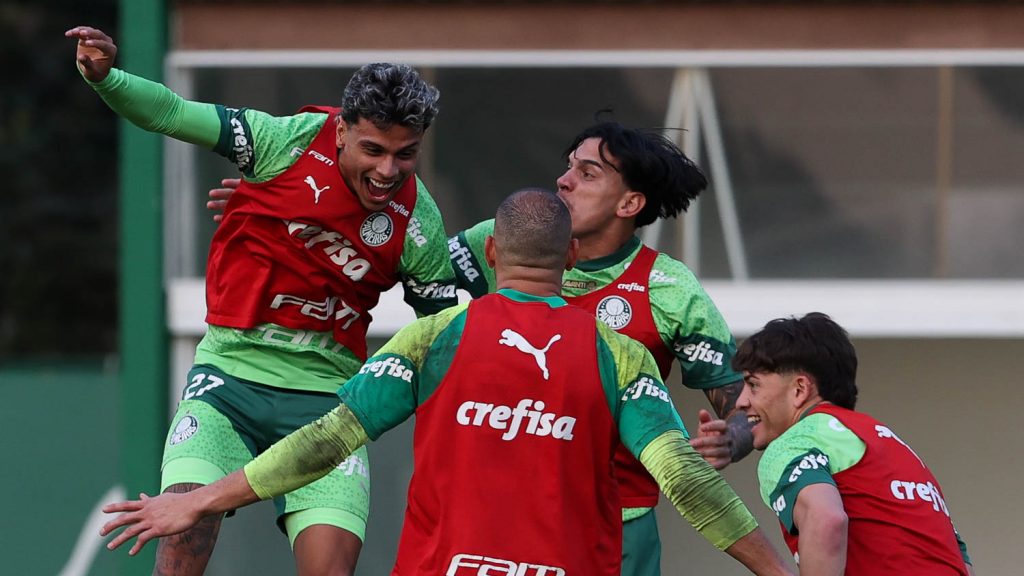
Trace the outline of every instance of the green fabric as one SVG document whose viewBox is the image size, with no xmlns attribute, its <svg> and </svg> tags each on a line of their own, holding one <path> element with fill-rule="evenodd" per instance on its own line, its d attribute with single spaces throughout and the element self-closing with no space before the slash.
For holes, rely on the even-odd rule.
<svg viewBox="0 0 1024 576">
<path fill-rule="evenodd" d="M 339 390 L 340 399 L 357 415 L 370 438 L 375 440 L 386 431 L 405 421 L 436 390 L 450 365 L 462 336 L 468 303 L 422 319 L 403 328 Z M 637 455 L 650 440 L 668 430 L 685 430 L 657 373 L 657 368 L 651 355 L 638 343 L 609 329 L 595 320 L 598 333 L 596 345 L 602 383 L 610 411 L 617 422 L 623 443 Z M 543 301 L 554 307 L 565 306 L 565 301 L 560 298 L 540 298 L 509 290 L 501 290 L 503 296 L 519 302 Z"/>
<path fill-rule="evenodd" d="M 318 477 L 368 438 L 375 438 L 407 419 L 434 392 L 462 336 L 468 303 L 416 321 L 402 329 L 338 391 L 344 405 L 315 423 L 307 425 L 246 466 L 246 476 L 262 498 Z M 652 356 L 638 343 L 607 328 L 594 319 L 598 330 L 598 352 L 613 368 L 600 370 L 603 377 L 614 374 L 613 381 L 603 381 L 611 412 L 615 417 L 623 443 L 639 455 L 680 512 L 713 544 L 724 549 L 757 526 L 752 517 L 721 477 L 690 446 L 681 422 L 657 373 Z M 511 291 L 502 291 L 502 296 L 521 301 L 536 301 L 534 297 Z M 553 306 L 565 305 L 560 298 L 544 299 Z"/>
<path fill-rule="evenodd" d="M 834 416 L 818 413 L 804 417 L 768 445 L 758 465 L 758 473 L 761 497 L 766 504 L 774 510 L 787 530 L 793 531 L 792 509 L 800 490 L 809 485 L 819 483 L 835 484 L 833 475 L 851 467 L 860 461 L 866 450 L 864 442 L 848 429 L 842 426 L 831 426 Z"/>
<path fill-rule="evenodd" d="M 818 483 L 836 484 L 833 476 L 856 465 L 866 453 L 866 444 L 845 426 L 833 424 L 834 416 L 822 413 L 805 414 L 798 422 L 769 444 L 765 450 L 758 465 L 758 475 L 762 500 L 775 512 L 784 528 L 791 533 L 796 533 L 793 521 L 793 509 L 799 493 L 804 487 Z M 953 529 L 965 564 L 972 563 L 965 543 L 958 532 Z"/>
<path fill-rule="evenodd" d="M 185 100 L 162 85 L 125 72 L 114 67 L 101 83 L 89 83 L 111 109 L 134 124 L 145 130 L 162 134 L 212 150 L 220 138 L 221 126 L 215 105 Z"/>
<path fill-rule="evenodd" d="M 291 433 L 244 467 L 244 472 L 251 487 L 262 500 L 290 492 L 327 474 L 342 462 L 353 452 L 368 441 L 368 437 L 354 414 L 344 404 L 339 406 L 319 419 Z"/>
<path fill-rule="evenodd" d="M 657 481 L 662 490 L 683 517 L 706 539 L 718 549 L 724 550 L 757 527 L 757 523 L 749 511 L 725 480 L 691 447 L 685 435 L 678 431 L 669 431 L 651 441 L 638 458 Z"/>
<path fill-rule="evenodd" d="M 280 388 L 335 393 L 348 377 L 356 372 L 362 363 L 352 352 L 336 343 L 332 334 L 285 328 L 277 325 L 267 324 L 254 329 L 242 330 L 211 325 L 196 349 L 195 363 L 215 366 L 221 370 L 238 378 Z"/>
<path fill-rule="evenodd" d="M 623 523 L 622 542 L 622 561 L 620 574 L 628 576 L 661 576 L 661 544 L 656 517 L 650 508 L 644 513 Z"/>
<path fill-rule="evenodd" d="M 651 272 L 649 293 L 652 317 L 665 345 L 673 350 L 682 371 L 682 381 L 688 388 L 699 389 L 713 388 L 739 381 L 741 376 L 731 369 L 731 361 L 737 347 L 726 322 L 693 273 L 681 262 L 659 252 Z M 450 238 L 449 249 L 459 287 L 467 290 L 472 296 L 477 297 L 494 289 L 494 273 L 484 259 L 484 241 L 493 231 L 493 219 L 484 221 Z M 622 275 L 638 253 L 642 243 L 634 236 L 616 252 L 601 258 L 580 262 L 563 276 L 563 295 L 574 297 L 605 287 Z"/>
<path fill-rule="evenodd" d="M 306 149 L 324 125 L 327 114 L 307 113 L 278 117 L 256 110 L 193 102 L 184 99 L 162 85 L 114 68 L 108 78 L 92 86 L 112 109 L 141 128 L 211 149 L 234 163 L 246 180 L 259 183 L 276 177 L 292 165 L 298 157 L 293 151 Z M 352 352 L 337 345 L 330 334 L 291 329 L 266 323 L 254 329 L 240 330 L 211 326 L 197 349 L 195 363 L 215 366 L 239 378 L 281 388 L 333 393 L 363 363 Z M 411 213 L 398 270 L 405 293 L 404 299 L 420 315 L 432 314 L 455 303 L 452 272 L 445 244 L 446 235 L 439 210 L 423 183 L 417 179 L 417 201 Z"/>
</svg>

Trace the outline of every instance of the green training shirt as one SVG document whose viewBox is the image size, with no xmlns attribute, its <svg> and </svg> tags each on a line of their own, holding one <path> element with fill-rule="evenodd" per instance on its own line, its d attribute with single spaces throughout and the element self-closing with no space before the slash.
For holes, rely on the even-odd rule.
<svg viewBox="0 0 1024 576">
<path fill-rule="evenodd" d="M 825 483 L 837 486 L 833 476 L 858 464 L 866 452 L 866 445 L 856 434 L 844 426 L 833 426 L 834 415 L 822 413 L 806 415 L 767 446 L 758 465 L 758 476 L 761 496 L 765 504 L 774 510 L 784 528 L 792 533 L 794 529 L 793 513 L 795 506 L 776 506 L 776 502 L 796 502 L 798 495 L 803 488 L 812 484 Z M 971 564 L 966 544 L 955 530 L 956 538 L 965 562 Z"/>
<path fill-rule="evenodd" d="M 251 486 L 262 499 L 294 489 L 296 481 L 308 481 L 331 469 L 345 455 L 366 440 L 379 438 L 383 433 L 408 419 L 434 392 L 443 379 L 458 346 L 465 326 L 467 303 L 407 325 L 372 357 L 339 391 L 342 407 L 296 432 L 246 466 L 245 471 Z M 638 343 L 611 330 L 595 319 L 598 328 L 597 349 L 599 372 L 609 409 L 617 424 L 622 442 L 647 466 L 676 508 L 711 542 L 722 550 L 757 527 L 753 517 L 725 481 L 690 447 L 681 421 L 670 401 L 637 402 L 624 400 L 631 385 L 654 385 L 668 398 L 652 356 Z M 567 305 L 562 298 L 540 298 L 504 289 L 498 293 L 517 301 L 543 301 L 554 307 Z"/>
<path fill-rule="evenodd" d="M 693 273 L 683 263 L 659 252 L 651 272 L 649 289 L 652 317 L 665 345 L 673 351 L 681 367 L 683 384 L 692 389 L 714 388 L 739 381 L 741 376 L 731 369 L 731 362 L 737 347 L 726 322 Z M 494 291 L 495 283 L 494 272 L 484 260 L 484 242 L 487 236 L 493 234 L 494 222 L 491 218 L 449 238 L 449 250 L 458 285 L 475 297 Z M 573 298 L 605 287 L 620 276 L 637 255 L 642 245 L 638 237 L 633 237 L 616 252 L 598 259 L 577 262 L 576 267 L 563 275 L 562 294 Z M 701 342 L 707 342 L 715 353 L 713 361 L 692 357 L 684 351 Z"/>
<path fill-rule="evenodd" d="M 234 163 L 246 180 L 256 183 L 268 181 L 285 171 L 298 157 L 294 150 L 305 150 L 322 128 L 327 116 L 318 112 L 279 117 L 255 110 L 189 101 L 182 98 L 162 85 L 113 68 L 105 81 L 91 85 L 112 109 L 141 128 L 210 149 Z M 349 349 L 321 344 L 334 341 L 330 333 L 314 334 L 265 323 L 257 328 L 242 330 L 211 325 L 197 349 L 195 363 L 212 365 L 235 377 L 277 387 L 333 393 L 362 363 Z M 446 236 L 439 210 L 423 183 L 417 179 L 417 199 L 410 221 L 399 266 L 400 278 L 414 280 L 417 285 L 451 284 L 453 280 L 449 259 L 441 240 Z M 405 300 L 421 315 L 431 314 L 455 302 L 424 298 L 406 287 Z"/>
</svg>

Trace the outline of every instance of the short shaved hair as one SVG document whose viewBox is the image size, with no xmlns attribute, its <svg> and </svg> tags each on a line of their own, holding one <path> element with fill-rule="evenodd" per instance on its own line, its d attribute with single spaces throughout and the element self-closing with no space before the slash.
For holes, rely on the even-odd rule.
<svg viewBox="0 0 1024 576">
<path fill-rule="evenodd" d="M 493 236 L 502 261 L 505 265 L 557 269 L 564 267 L 571 238 L 571 217 L 567 206 L 552 191 L 541 188 L 525 188 L 516 191 L 506 198 L 497 209 Z"/>
</svg>

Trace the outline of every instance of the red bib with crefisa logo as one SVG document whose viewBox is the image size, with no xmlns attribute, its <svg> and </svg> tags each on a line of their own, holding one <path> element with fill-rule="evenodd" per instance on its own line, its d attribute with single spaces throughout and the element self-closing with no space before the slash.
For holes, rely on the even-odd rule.
<svg viewBox="0 0 1024 576">
<path fill-rule="evenodd" d="M 598 371 L 595 319 L 575 306 L 550 307 L 546 302 L 515 302 L 501 294 L 490 294 L 470 303 L 463 332 L 452 362 L 436 391 L 417 409 L 414 442 L 415 472 L 410 484 L 405 521 L 393 575 L 469 576 L 508 574 L 527 576 L 619 576 L 621 557 L 621 517 L 611 458 L 619 436 Z"/>
<path fill-rule="evenodd" d="M 577 297 L 565 298 L 568 302 L 591 312 L 611 328 L 640 342 L 651 352 L 657 362 L 662 380 L 670 373 L 673 355 L 662 339 L 653 318 L 649 295 L 649 279 L 658 252 L 642 245 L 635 258 L 618 278 L 602 288 Z M 619 480 L 621 501 L 624 507 L 654 507 L 657 503 L 660 491 L 655 480 L 635 457 L 621 443 L 616 452 L 615 463 Z"/>
<path fill-rule="evenodd" d="M 228 201 L 223 220 L 214 234 L 208 261 L 206 287 L 208 324 L 237 328 L 251 328 L 267 322 L 298 330 L 333 333 L 334 340 L 362 359 L 366 359 L 366 332 L 371 318 L 369 312 L 383 292 L 395 284 L 407 226 L 416 200 L 416 180 L 411 175 L 387 207 L 378 213 L 366 210 L 343 181 L 337 165 L 336 128 L 339 109 L 307 107 L 302 110 L 328 114 L 323 127 L 307 149 L 292 151 L 300 157 L 284 172 L 264 184 L 242 183 Z"/>
<path fill-rule="evenodd" d="M 843 507 L 849 519 L 846 572 L 850 576 L 893 574 L 912 576 L 959 576 L 967 573 L 943 495 L 937 481 L 915 452 L 887 427 L 868 415 L 829 404 L 820 404 L 809 412 L 827 414 L 835 418 L 839 425 L 850 430 L 866 444 L 866 452 L 857 464 L 833 475 L 843 502 Z M 783 528 L 785 540 L 793 554 L 798 551 L 799 537 L 790 534 Z"/>
</svg>

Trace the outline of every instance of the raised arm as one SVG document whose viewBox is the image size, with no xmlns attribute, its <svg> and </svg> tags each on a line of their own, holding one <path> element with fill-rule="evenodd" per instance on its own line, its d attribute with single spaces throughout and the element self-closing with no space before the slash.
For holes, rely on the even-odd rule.
<svg viewBox="0 0 1024 576">
<path fill-rule="evenodd" d="M 161 84 L 124 72 L 113 67 L 118 49 L 113 39 L 100 30 L 85 26 L 79 26 L 65 31 L 65 37 L 77 39 L 76 62 L 83 76 L 111 109 L 140 128 L 211 149 L 217 145 L 221 132 L 221 123 L 215 105 L 185 100 Z"/>
</svg>

